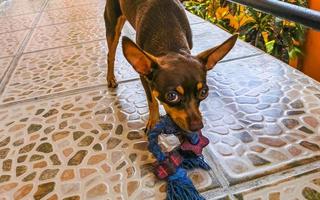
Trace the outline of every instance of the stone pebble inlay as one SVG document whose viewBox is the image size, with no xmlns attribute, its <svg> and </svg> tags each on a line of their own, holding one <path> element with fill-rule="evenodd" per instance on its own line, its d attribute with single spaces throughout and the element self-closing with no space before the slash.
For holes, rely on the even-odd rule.
<svg viewBox="0 0 320 200">
<path fill-rule="evenodd" d="M 11 0 L 9 1 L 5 1 L 0 4 L 0 17 L 9 17 L 21 15 L 28 14 L 36 13 L 40 11 L 45 1 L 46 0 Z"/>
<path fill-rule="evenodd" d="M 251 58 L 218 64 L 214 70 L 208 74 L 208 80 L 211 90 L 209 98 L 202 105 L 204 114 L 207 124 L 204 131 L 211 138 L 210 149 L 219 162 L 228 178 L 232 184 L 258 176 L 262 176 L 282 168 L 290 168 L 294 165 L 299 165 L 319 159 L 320 153 L 320 128 L 319 124 L 320 108 L 320 88 L 316 82 L 307 78 L 302 74 L 279 61 L 273 60 L 268 56 L 259 56 Z"/>
<path fill-rule="evenodd" d="M 27 29 L 31 28 L 33 22 L 37 14 L 29 14 L 27 15 L 22 15 L 11 17 L 1 17 L 0 20 L 0 33 L 3 33 Z"/>
<path fill-rule="evenodd" d="M 85 20 L 76 22 L 66 23 L 48 26 L 37 27 L 33 33 L 24 52 L 29 52 L 65 46 L 72 45 L 84 42 L 88 42 L 96 40 L 104 39 L 105 37 L 104 23 L 102 19 L 89 19 Z"/>
<path fill-rule="evenodd" d="M 42 26 L 55 24 L 62 23 L 77 21 L 84 20 L 92 18 L 102 17 L 103 15 L 104 8 L 103 6 L 99 6 L 99 4 L 95 4 L 93 5 L 82 5 L 63 9 L 45 10 L 42 14 L 41 18 L 37 26 Z"/>
<path fill-rule="evenodd" d="M 141 85 L 136 82 L 133 84 L 122 84 L 119 89 L 114 91 L 98 90 L 77 95 L 20 106 L 14 106 L 9 109 L 0 109 L 0 166 L 3 171 L 0 177 L 0 197 L 11 199 L 15 197 L 19 199 L 27 199 L 31 198 L 38 199 L 46 198 L 61 199 L 76 196 L 81 199 L 108 198 L 135 199 L 139 197 L 145 199 L 152 199 L 156 197 L 161 199 L 165 197 L 165 182 L 156 179 L 151 170 L 151 163 L 155 160 L 147 150 L 146 137 L 143 130 L 147 116 L 147 105 Z M 207 172 L 200 170 L 194 170 L 189 173 L 195 184 L 201 191 L 219 187 L 217 181 Z"/>
<path fill-rule="evenodd" d="M 83 44 L 78 44 L 73 46 L 25 54 L 20 59 L 13 75 L 6 87 L 5 91 L 0 100 L 4 103 L 51 94 L 87 87 L 104 84 L 106 84 L 106 77 L 105 73 L 107 68 L 106 59 L 107 46 L 105 41 L 100 41 Z M 137 76 L 137 74 L 129 64 L 125 62 L 120 45 L 117 51 L 115 74 L 119 82 Z"/>
<path fill-rule="evenodd" d="M 1 49 L 0 54 L 0 58 L 5 57 L 14 56 L 17 52 L 22 43 L 22 42 L 29 31 L 28 29 L 25 30 L 17 31 L 6 33 L 1 33 L 0 36 L 0 43 Z"/>
<path fill-rule="evenodd" d="M 6 58 L 0 59 L 0 67 L 1 65 L 0 72 L 0 78 L 2 78 L 4 75 L 12 60 L 12 57 L 10 57 Z M 1 84 L 1 79 L 0 81 Z"/>
<path fill-rule="evenodd" d="M 301 176 L 289 178 L 289 179 L 281 181 L 265 187 L 252 190 L 244 192 L 241 194 L 236 195 L 237 199 L 246 200 L 283 200 L 287 199 L 312 200 L 316 200 L 320 199 L 320 174 L 319 170 L 315 172 Z"/>
</svg>

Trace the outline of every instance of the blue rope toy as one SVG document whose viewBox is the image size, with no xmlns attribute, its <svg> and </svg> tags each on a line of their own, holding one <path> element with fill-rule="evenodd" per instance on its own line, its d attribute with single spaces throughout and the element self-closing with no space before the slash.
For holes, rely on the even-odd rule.
<svg viewBox="0 0 320 200">
<path fill-rule="evenodd" d="M 209 165 L 204 160 L 202 153 L 203 148 L 208 145 L 209 141 L 207 138 L 202 135 L 201 131 L 192 133 L 182 134 L 183 130 L 176 125 L 168 115 L 161 117 L 159 122 L 155 126 L 148 134 L 148 140 L 149 142 L 148 147 L 149 151 L 153 154 L 157 161 L 154 163 L 155 171 L 155 175 L 160 179 L 168 181 L 167 190 L 167 200 L 206 200 L 199 193 L 194 186 L 192 182 L 187 175 L 186 170 L 197 168 L 201 168 L 205 170 L 211 169 Z M 170 152 L 166 153 L 162 152 L 160 145 L 158 143 L 158 136 L 163 133 L 164 134 L 171 134 L 184 137 L 180 147 L 177 148 Z"/>
</svg>

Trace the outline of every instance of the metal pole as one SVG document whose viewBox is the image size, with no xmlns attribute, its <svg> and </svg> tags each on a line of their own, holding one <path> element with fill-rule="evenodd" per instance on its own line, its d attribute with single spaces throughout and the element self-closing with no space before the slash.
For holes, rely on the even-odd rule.
<svg viewBox="0 0 320 200">
<path fill-rule="evenodd" d="M 320 12 L 306 8 L 291 4 L 277 0 L 227 0 L 229 1 L 247 6 L 254 8 L 263 12 L 272 14 L 273 15 L 287 20 L 296 22 L 308 27 L 315 29 L 320 30 Z"/>
</svg>

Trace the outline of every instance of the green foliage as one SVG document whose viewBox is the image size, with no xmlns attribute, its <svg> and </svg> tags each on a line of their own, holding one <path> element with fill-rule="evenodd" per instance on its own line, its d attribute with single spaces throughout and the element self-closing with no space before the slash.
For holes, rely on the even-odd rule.
<svg viewBox="0 0 320 200">
<path fill-rule="evenodd" d="M 238 5 L 239 4 L 230 3 L 225 0 L 196 0 L 190 1 L 184 1 L 185 8 L 194 14 L 195 14 L 215 24 L 225 30 L 231 33 L 239 32 L 240 38 L 246 41 L 272 55 L 288 63 L 292 59 L 298 58 L 302 56 L 302 46 L 304 42 L 305 33 L 305 29 L 302 25 L 280 19 L 269 14 L 262 13 L 251 8 Z M 306 7 L 307 5 L 307 0 L 281 0 L 287 2 Z"/>
</svg>

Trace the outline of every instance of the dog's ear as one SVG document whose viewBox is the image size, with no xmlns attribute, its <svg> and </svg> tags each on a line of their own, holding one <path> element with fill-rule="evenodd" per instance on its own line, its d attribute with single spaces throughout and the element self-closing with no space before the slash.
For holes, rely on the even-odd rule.
<svg viewBox="0 0 320 200">
<path fill-rule="evenodd" d="M 124 36 L 122 38 L 122 43 L 123 53 L 125 57 L 127 60 L 139 74 L 144 75 L 149 75 L 152 71 L 152 67 L 155 63 L 154 57 L 150 55 L 145 52 L 141 49 L 131 40 L 128 37 Z"/>
<path fill-rule="evenodd" d="M 216 47 L 209 49 L 203 52 L 202 52 L 196 56 L 202 63 L 204 63 L 207 69 L 207 70 L 211 70 L 216 64 L 216 63 L 224 57 L 232 48 L 236 42 L 237 38 L 238 38 L 238 34 L 235 34 L 220 45 Z"/>
</svg>

